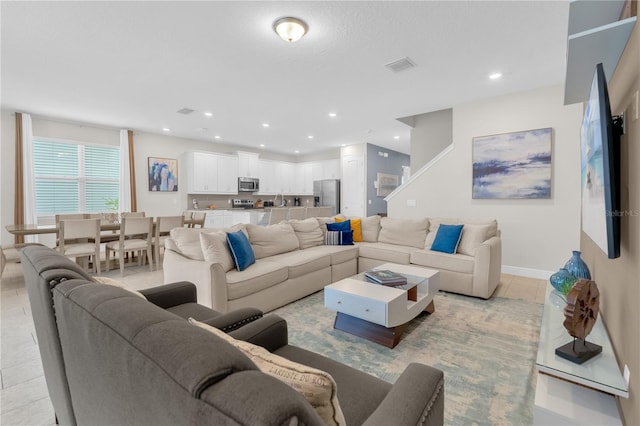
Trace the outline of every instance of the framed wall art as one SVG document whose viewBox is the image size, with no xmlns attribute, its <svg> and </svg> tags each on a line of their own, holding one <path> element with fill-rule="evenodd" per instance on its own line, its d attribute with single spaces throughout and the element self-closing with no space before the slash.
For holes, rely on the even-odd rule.
<svg viewBox="0 0 640 426">
<path fill-rule="evenodd" d="M 386 196 L 390 194 L 394 190 L 398 187 L 399 183 L 399 176 L 397 175 L 382 173 L 377 173 L 377 196 Z"/>
<path fill-rule="evenodd" d="M 149 191 L 156 192 L 174 192 L 178 191 L 178 160 L 176 159 L 161 158 L 155 157 L 148 157 L 148 181 Z"/>
<path fill-rule="evenodd" d="M 472 198 L 477 199 L 540 199 L 551 198 L 551 150 L 552 128 L 539 129 L 494 135 L 477 137 L 473 138 L 472 145 L 473 179 Z"/>
</svg>

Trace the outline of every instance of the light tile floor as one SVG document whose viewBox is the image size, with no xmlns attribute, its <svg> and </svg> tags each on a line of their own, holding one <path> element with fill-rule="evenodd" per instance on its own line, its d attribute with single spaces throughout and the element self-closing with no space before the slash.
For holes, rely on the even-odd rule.
<svg viewBox="0 0 640 426">
<path fill-rule="evenodd" d="M 0 424 L 5 426 L 14 425 L 55 425 L 54 412 L 48 394 L 39 355 L 36 336 L 27 294 L 19 264 L 8 264 L 2 276 L 0 287 L 0 342 L 1 346 L 0 375 L 1 384 L 0 397 Z M 543 303 L 547 282 L 542 280 L 503 274 L 494 296 L 507 298 L 528 300 L 537 303 Z M 148 266 L 138 267 L 126 267 L 124 277 L 119 278 L 119 271 L 111 271 L 105 275 L 122 280 L 129 288 L 140 289 L 163 283 L 162 271 L 149 272 Z"/>
</svg>

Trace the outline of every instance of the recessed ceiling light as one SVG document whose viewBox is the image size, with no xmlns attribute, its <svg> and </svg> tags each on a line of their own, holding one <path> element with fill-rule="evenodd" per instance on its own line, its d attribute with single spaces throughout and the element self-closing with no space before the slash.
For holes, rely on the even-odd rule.
<svg viewBox="0 0 640 426">
<path fill-rule="evenodd" d="M 312 135 L 308 135 L 307 137 L 308 139 L 312 139 L 315 137 Z"/>
<path fill-rule="evenodd" d="M 208 117 L 212 117 L 213 115 L 213 113 L 209 112 L 205 112 L 204 115 Z"/>
<path fill-rule="evenodd" d="M 334 112 L 330 112 L 328 115 L 331 117 L 335 117 L 338 115 Z"/>
<path fill-rule="evenodd" d="M 262 123 L 262 127 L 267 128 L 270 126 L 269 123 Z"/>
<path fill-rule="evenodd" d="M 222 137 L 218 135 L 215 135 L 214 137 L 215 139 L 219 139 Z"/>
<path fill-rule="evenodd" d="M 401 137 L 397 135 L 393 137 L 395 138 L 393 139 L 397 140 Z"/>
<path fill-rule="evenodd" d="M 265 147 L 265 144 L 261 144 L 258 146 L 262 147 Z"/>
<path fill-rule="evenodd" d="M 294 153 L 297 153 L 295 154 L 299 153 L 299 150 L 295 150 Z"/>
<path fill-rule="evenodd" d="M 502 75 L 502 73 L 494 73 L 489 75 L 489 78 L 493 80 L 499 79 Z"/>
<path fill-rule="evenodd" d="M 167 128 L 165 127 L 161 129 L 165 132 L 169 132 L 170 130 L 170 128 Z"/>
</svg>

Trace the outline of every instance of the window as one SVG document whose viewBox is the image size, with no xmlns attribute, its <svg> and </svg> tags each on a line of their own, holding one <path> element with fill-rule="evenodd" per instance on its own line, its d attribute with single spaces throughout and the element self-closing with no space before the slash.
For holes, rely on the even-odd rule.
<svg viewBox="0 0 640 426">
<path fill-rule="evenodd" d="M 119 198 L 120 157 L 119 148 L 113 146 L 84 144 L 46 140 L 33 139 L 34 172 L 35 176 L 36 210 L 39 216 L 52 215 L 60 213 L 93 212 L 102 212 L 112 210 L 113 202 Z"/>
</svg>

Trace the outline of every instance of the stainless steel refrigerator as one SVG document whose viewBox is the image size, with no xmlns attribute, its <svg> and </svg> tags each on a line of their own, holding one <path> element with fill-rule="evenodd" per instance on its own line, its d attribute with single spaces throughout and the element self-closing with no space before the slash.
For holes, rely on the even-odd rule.
<svg viewBox="0 0 640 426">
<path fill-rule="evenodd" d="M 340 180 L 336 179 L 329 179 L 325 180 L 313 181 L 314 199 L 314 206 L 319 207 L 332 207 L 332 215 L 340 214 Z"/>
</svg>

